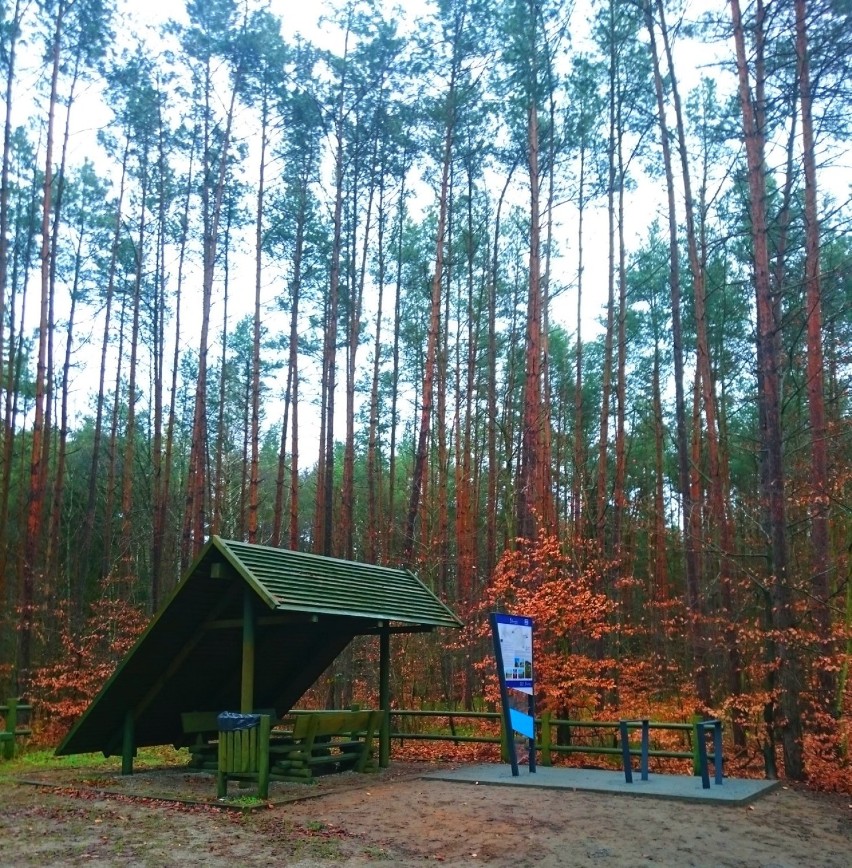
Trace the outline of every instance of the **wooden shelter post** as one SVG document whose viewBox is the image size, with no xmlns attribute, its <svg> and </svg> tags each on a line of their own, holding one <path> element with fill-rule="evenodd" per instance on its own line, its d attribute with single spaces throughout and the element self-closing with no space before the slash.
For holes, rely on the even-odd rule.
<svg viewBox="0 0 852 868">
<path fill-rule="evenodd" d="M 379 766 L 384 768 L 389 766 L 390 756 L 390 630 L 386 621 L 382 626 L 380 638 L 379 704 L 382 715 L 382 719 L 380 731 Z"/>
<path fill-rule="evenodd" d="M 243 596 L 243 623 L 241 688 L 240 709 L 243 714 L 253 712 L 254 700 L 255 650 L 256 646 L 255 625 L 255 618 L 253 602 L 254 592 L 250 587 L 246 585 Z"/>
<path fill-rule="evenodd" d="M 122 737 L 122 759 L 121 774 L 125 776 L 133 774 L 133 759 L 135 752 L 134 717 L 132 710 L 127 710 L 124 717 Z"/>
</svg>

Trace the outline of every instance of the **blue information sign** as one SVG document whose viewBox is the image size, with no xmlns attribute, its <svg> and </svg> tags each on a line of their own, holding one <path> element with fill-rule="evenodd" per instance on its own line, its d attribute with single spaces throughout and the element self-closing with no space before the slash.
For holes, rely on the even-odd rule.
<svg viewBox="0 0 852 868">
<path fill-rule="evenodd" d="M 533 656 L 532 643 L 533 621 L 530 617 L 501 614 L 494 614 L 502 659 L 503 675 L 506 687 L 533 695 Z"/>
<path fill-rule="evenodd" d="M 492 613 L 490 619 L 503 713 L 504 731 L 507 735 L 507 746 L 513 776 L 518 776 L 519 770 L 513 733 L 517 732 L 526 737 L 529 743 L 529 772 L 536 772 L 535 720 L 533 648 L 533 618 L 497 613 Z M 513 707 L 509 697 L 509 689 L 518 691 L 527 695 L 527 713 Z"/>
</svg>

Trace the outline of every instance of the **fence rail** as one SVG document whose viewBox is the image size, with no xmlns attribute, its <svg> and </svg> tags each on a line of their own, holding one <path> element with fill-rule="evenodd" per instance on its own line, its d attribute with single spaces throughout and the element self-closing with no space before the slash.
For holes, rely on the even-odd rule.
<svg viewBox="0 0 852 868">
<path fill-rule="evenodd" d="M 456 744 L 465 743 L 501 744 L 505 750 L 506 738 L 502 723 L 502 713 L 490 712 L 414 709 L 392 709 L 390 739 L 403 743 L 407 740 L 445 741 Z M 553 754 L 579 754 L 623 756 L 624 750 L 620 742 L 620 721 L 599 721 L 564 719 L 554 718 L 547 712 L 535 719 L 538 738 L 536 746 L 541 754 L 541 765 L 551 766 Z M 648 747 L 648 757 L 692 760 L 694 773 L 699 774 L 700 763 L 697 724 L 701 721 L 688 722 L 649 722 L 650 730 L 682 733 L 686 740 L 686 749 L 680 750 Z M 500 729 L 498 736 L 457 731 L 457 722 L 478 721 L 496 722 Z M 432 718 L 445 720 L 449 730 L 410 731 L 401 725 L 402 721 Z M 553 727 L 568 729 L 569 743 L 557 743 L 553 738 Z M 611 744 L 592 744 L 569 740 L 596 736 L 608 739 Z M 627 721 L 627 730 L 641 730 L 643 721 Z M 641 746 L 630 744 L 629 755 L 642 756 Z M 712 753 L 708 758 L 713 761 Z"/>
</svg>

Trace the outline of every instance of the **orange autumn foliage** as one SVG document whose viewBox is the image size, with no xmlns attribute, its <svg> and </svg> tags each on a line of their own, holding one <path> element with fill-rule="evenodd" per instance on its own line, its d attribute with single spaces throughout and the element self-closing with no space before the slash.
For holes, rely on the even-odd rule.
<svg viewBox="0 0 852 868">
<path fill-rule="evenodd" d="M 688 722 L 698 705 L 693 683 L 690 658 L 684 642 L 689 616 L 680 600 L 646 600 L 634 614 L 625 611 L 620 579 L 605 582 L 620 571 L 581 542 L 568 551 L 556 537 L 541 533 L 535 540 L 519 540 L 515 549 L 505 553 L 483 595 L 480 609 L 472 614 L 466 640 L 470 648 L 488 637 L 487 612 L 498 610 L 531 616 L 535 621 L 534 646 L 538 713 L 549 710 L 561 718 L 610 720 L 645 717 L 661 721 Z M 721 678 L 714 678 L 714 707 L 703 710 L 726 721 L 726 761 L 729 774 L 760 777 L 765 773 L 766 730 L 763 715 L 769 702 L 777 709 L 777 697 L 765 687 L 775 663 L 766 657 L 766 642 L 781 639 L 757 620 L 753 625 L 737 625 L 744 663 L 744 691 L 735 697 L 728 695 Z M 804 749 L 811 788 L 852 793 L 850 702 L 847 689 L 846 706 L 837 718 L 810 705 L 806 718 Z M 492 656 L 485 650 L 479 668 L 485 682 L 482 692 L 492 704 L 499 700 Z M 788 631 L 783 638 L 789 646 L 801 646 L 802 657 L 812 656 L 815 641 L 805 630 Z M 733 714 L 743 725 L 748 739 L 744 747 L 735 747 L 730 739 Z M 724 624 L 717 615 L 706 615 L 707 630 L 717 648 Z M 659 747 L 683 748 L 678 734 L 661 734 Z M 718 670 L 718 653 L 712 658 L 714 675 Z M 822 661 L 821 666 L 839 666 L 838 661 Z"/>
<path fill-rule="evenodd" d="M 105 589 L 104 597 L 91 607 L 90 613 L 80 630 L 74 631 L 67 616 L 61 618 L 59 638 L 61 653 L 56 655 L 56 661 L 35 671 L 31 686 L 31 696 L 38 722 L 37 734 L 39 743 L 56 744 L 82 714 L 143 631 L 148 619 L 143 610 L 129 602 L 109 596 Z"/>
<path fill-rule="evenodd" d="M 616 605 L 597 589 L 607 564 L 592 552 L 582 551 L 577 558 L 565 552 L 556 537 L 543 532 L 534 540 L 519 540 L 517 548 L 504 554 L 484 595 L 484 608 L 516 612 L 532 617 L 535 621 L 534 648 L 538 697 L 541 708 L 563 713 L 570 708 L 574 713 L 599 708 L 602 696 L 615 689 L 615 660 L 601 653 L 606 638 L 612 631 L 612 615 Z"/>
</svg>

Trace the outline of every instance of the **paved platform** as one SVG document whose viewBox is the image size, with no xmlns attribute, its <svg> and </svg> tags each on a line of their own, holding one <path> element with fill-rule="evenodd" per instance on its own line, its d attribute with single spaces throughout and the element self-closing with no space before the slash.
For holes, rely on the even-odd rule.
<svg viewBox="0 0 852 868">
<path fill-rule="evenodd" d="M 722 785 L 711 784 L 710 789 L 703 789 L 700 777 L 650 773 L 648 781 L 642 781 L 638 772 L 634 771 L 632 784 L 625 783 L 624 772 L 539 766 L 536 773 L 531 774 L 527 766 L 521 766 L 519 776 L 513 778 L 509 764 L 481 764 L 425 774 L 424 779 L 461 783 L 571 790 L 734 806 L 745 805 L 779 786 L 779 781 L 725 778 Z"/>
</svg>

